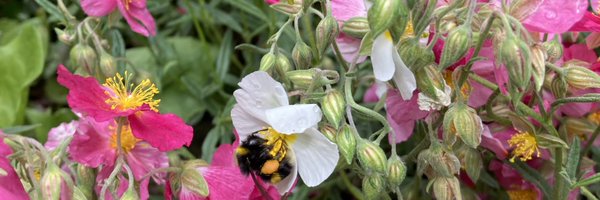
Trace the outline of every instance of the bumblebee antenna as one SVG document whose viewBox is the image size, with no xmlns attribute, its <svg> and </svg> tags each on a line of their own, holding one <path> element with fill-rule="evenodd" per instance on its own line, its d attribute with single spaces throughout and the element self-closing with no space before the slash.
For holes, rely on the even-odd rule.
<svg viewBox="0 0 600 200">
<path fill-rule="evenodd" d="M 259 190 L 261 194 L 265 200 L 273 200 L 270 196 L 266 191 L 265 188 L 262 187 L 262 183 L 261 185 L 256 178 L 255 173 L 251 173 L 253 172 L 250 173 L 253 180 L 256 186 Z"/>
</svg>

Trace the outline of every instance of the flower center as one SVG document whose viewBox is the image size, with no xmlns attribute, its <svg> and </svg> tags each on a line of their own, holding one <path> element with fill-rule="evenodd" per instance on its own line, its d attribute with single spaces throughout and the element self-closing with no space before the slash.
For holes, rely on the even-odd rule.
<svg viewBox="0 0 600 200">
<path fill-rule="evenodd" d="M 533 190 L 529 189 L 531 190 L 509 190 L 507 191 L 510 200 L 528 200 L 537 199 L 537 193 Z"/>
<path fill-rule="evenodd" d="M 600 125 L 600 111 L 596 112 L 594 112 L 588 115 L 587 119 L 597 125 Z"/>
<path fill-rule="evenodd" d="M 124 77 L 117 73 L 115 77 L 107 78 L 103 85 L 112 91 L 106 91 L 104 92 L 111 97 L 104 102 L 110 104 L 112 109 L 125 110 L 131 109 L 138 108 L 144 104 L 148 104 L 153 111 L 158 111 L 157 107 L 161 100 L 153 100 L 154 95 L 159 93 L 157 87 L 148 79 L 144 80 L 134 87 L 134 84 L 130 82 L 131 80 L 132 74 L 126 71 Z"/>
<path fill-rule="evenodd" d="M 514 162 L 515 158 L 520 157 L 520 160 L 523 161 L 531 160 L 534 153 L 536 153 L 537 158 L 538 157 L 540 156 L 540 151 L 539 151 L 535 137 L 527 132 L 519 132 L 519 133 L 512 136 L 508 141 L 510 147 L 516 146 L 515 147 L 515 148 L 512 153 L 513 153 L 513 157 L 510 160 L 510 162 Z"/>
<path fill-rule="evenodd" d="M 281 134 L 271 127 L 266 128 L 266 129 L 259 131 L 259 134 L 263 135 L 267 141 L 266 145 L 272 147 L 272 148 L 269 152 L 270 155 L 275 158 L 279 161 L 281 161 L 285 158 L 287 153 L 288 145 L 292 143 L 296 140 L 297 136 L 292 134 L 292 135 Z"/>
<path fill-rule="evenodd" d="M 127 125 L 123 125 L 121 132 L 121 148 L 123 149 L 124 153 L 128 153 L 129 152 L 134 148 L 136 144 L 141 139 L 137 139 L 132 133 L 131 128 Z M 113 133 L 111 136 L 111 142 L 110 144 L 112 148 L 117 150 L 118 148 L 117 133 L 117 129 L 113 126 L 108 127 L 110 128 Z"/>
</svg>

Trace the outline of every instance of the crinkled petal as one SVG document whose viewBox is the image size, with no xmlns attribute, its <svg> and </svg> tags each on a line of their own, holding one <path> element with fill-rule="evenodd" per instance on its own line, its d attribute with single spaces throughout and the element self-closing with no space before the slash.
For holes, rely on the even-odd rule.
<svg viewBox="0 0 600 200">
<path fill-rule="evenodd" d="M 283 106 L 271 109 L 266 111 L 267 123 L 276 130 L 281 133 L 288 134 L 299 133 L 303 132 L 309 128 L 314 127 L 321 121 L 322 115 L 320 108 L 315 104 L 299 104 L 295 105 Z"/>
<path fill-rule="evenodd" d="M 294 143 L 292 148 L 296 157 L 298 167 L 298 171 L 303 181 L 307 186 L 312 187 L 319 185 L 322 182 L 329 177 L 334 170 L 338 162 L 339 156 L 337 145 L 331 142 L 321 133 L 314 128 L 308 128 L 304 134 L 298 134 L 297 140 Z"/>
<path fill-rule="evenodd" d="M 118 0 L 81 0 L 81 6 L 83 10 L 87 15 L 97 17 L 102 17 L 107 15 L 114 11 L 116 9 Z"/>
<path fill-rule="evenodd" d="M 142 2 L 134 3 L 130 3 L 127 9 L 124 1 L 118 1 L 118 7 L 121 13 L 128 23 L 133 31 L 138 33 L 147 37 L 156 35 L 156 25 L 154 19 L 149 11 L 145 5 L 145 0 Z M 141 0 L 136 0 L 135 2 Z"/>
<path fill-rule="evenodd" d="M 340 52 L 342 56 L 346 62 L 353 62 L 355 58 L 356 59 L 356 63 L 361 63 L 365 61 L 366 60 L 366 56 L 361 56 L 359 55 L 360 47 L 362 40 L 357 38 L 354 38 L 343 33 L 340 33 L 336 39 Z"/>
<path fill-rule="evenodd" d="M 398 91 L 394 89 L 390 89 L 387 96 L 386 101 L 386 108 L 388 115 L 392 118 L 390 119 L 398 123 L 399 123 L 421 119 L 425 118 L 429 112 L 424 111 L 419 109 L 418 103 L 418 99 L 417 95 L 413 95 L 413 97 L 409 100 L 404 100 L 400 95 Z M 418 93 L 417 91 L 412 93 Z"/>
<path fill-rule="evenodd" d="M 416 89 L 416 80 L 414 75 L 410 69 L 406 66 L 400 57 L 397 51 L 393 50 L 393 58 L 396 68 L 393 79 L 401 95 L 404 100 L 408 100 L 412 98 L 413 93 Z"/>
<path fill-rule="evenodd" d="M 268 124 L 250 114 L 243 109 L 242 109 L 240 104 L 235 104 L 231 112 L 232 121 L 234 126 L 240 137 L 240 141 L 244 141 L 246 137 L 257 131 L 269 126 Z"/>
<path fill-rule="evenodd" d="M 588 0 L 573 0 L 569 1 L 561 0 L 545 0 L 537 9 L 522 22 L 524 26 L 531 31 L 553 33 L 560 33 L 568 31 L 575 23 L 581 19 L 586 12 L 588 4 Z"/>
<path fill-rule="evenodd" d="M 387 33 L 381 35 L 377 37 L 373 43 L 373 49 L 371 54 L 371 58 L 373 69 L 374 74 L 376 79 L 382 81 L 387 81 L 391 79 L 394 75 L 395 70 L 396 70 L 394 54 L 395 50 L 392 41 L 385 37 Z"/>
<path fill-rule="evenodd" d="M 58 126 L 54 128 L 51 129 L 48 134 L 48 139 L 44 146 L 49 150 L 53 150 L 57 147 L 66 139 L 71 136 L 76 132 L 78 125 L 78 121 L 72 120 L 74 121 L 72 121 L 68 123 L 62 123 Z"/>
<path fill-rule="evenodd" d="M 90 167 L 95 168 L 103 164 L 108 165 L 113 165 L 116 158 L 116 150 L 111 147 L 111 138 L 112 132 L 109 128 L 109 125 L 117 125 L 113 122 L 96 122 L 93 118 L 89 117 L 87 118 L 82 118 L 79 123 L 77 130 L 73 135 L 73 139 L 69 145 L 68 151 L 72 160 Z"/>
<path fill-rule="evenodd" d="M 82 77 L 78 75 L 75 75 L 68 71 L 63 65 L 59 65 L 57 70 L 58 76 L 58 82 L 70 90 L 67 96 L 67 100 L 72 110 L 95 118 L 98 121 L 107 121 L 119 116 L 125 116 L 131 114 L 131 111 L 121 112 L 112 109 L 110 105 L 105 102 L 109 97 L 105 92 L 105 91 L 95 78 L 91 77 Z"/>
<path fill-rule="evenodd" d="M 220 199 L 235 200 L 244 200 L 248 198 L 252 191 L 253 191 L 254 187 L 241 187 L 237 184 L 231 184 L 234 183 L 242 183 L 248 178 L 241 174 L 239 168 L 233 167 L 209 166 L 211 167 L 203 167 L 199 169 L 200 173 L 204 176 L 209 188 L 209 199 L 213 199 L 216 200 Z"/>
<path fill-rule="evenodd" d="M 131 129 L 134 136 L 147 142 L 154 147 L 158 148 L 161 151 L 171 151 L 180 148 L 184 145 L 188 146 L 190 145 L 194 135 L 192 127 L 188 125 L 180 118 L 174 114 L 162 114 L 149 110 L 151 111 L 139 111 L 128 117 Z"/>
<path fill-rule="evenodd" d="M 169 161 L 166 153 L 162 152 L 145 142 L 138 142 L 135 146 L 126 156 L 126 160 L 131 169 L 136 180 L 142 180 L 140 179 L 151 171 L 160 168 L 164 168 L 169 166 Z M 164 181 L 164 178 L 166 174 L 158 174 L 153 176 L 155 182 L 161 185 Z"/>
</svg>

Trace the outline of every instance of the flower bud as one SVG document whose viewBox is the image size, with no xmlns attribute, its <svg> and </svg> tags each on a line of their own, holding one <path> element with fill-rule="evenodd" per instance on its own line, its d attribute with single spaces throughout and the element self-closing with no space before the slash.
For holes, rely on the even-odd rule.
<svg viewBox="0 0 600 200">
<path fill-rule="evenodd" d="M 437 69 L 434 64 L 430 64 L 423 67 L 419 68 L 415 71 L 415 77 L 417 81 L 417 87 L 421 93 L 423 93 L 434 100 L 440 100 L 436 97 L 438 96 L 438 91 L 444 91 L 446 86 L 445 82 L 444 77 Z"/>
<path fill-rule="evenodd" d="M 459 172 L 460 168 L 460 162 L 454 154 L 446 152 L 438 145 L 431 147 L 428 149 L 421 152 L 418 157 L 417 168 L 418 174 L 422 174 L 430 169 L 433 170 L 432 173 L 426 174 L 430 178 L 439 176 L 448 177 L 452 177 Z"/>
<path fill-rule="evenodd" d="M 398 50 L 398 52 L 405 63 L 410 69 L 414 71 L 427 65 L 434 64 L 435 62 L 435 55 L 432 50 L 429 50 L 418 43 L 418 40 L 412 40 L 401 40 Z"/>
<path fill-rule="evenodd" d="M 177 190 L 185 190 L 199 197 L 207 197 L 209 194 L 209 190 L 208 185 L 203 175 L 200 173 L 199 168 L 207 166 L 207 163 L 201 160 L 190 160 L 183 165 L 182 170 L 178 178 L 180 182 L 180 187 L 182 187 Z"/>
<path fill-rule="evenodd" d="M 401 39 L 410 36 L 414 36 L 414 31 L 410 19 L 409 14 L 410 16 L 410 12 L 407 5 L 402 1 L 398 4 L 397 10 L 397 14 L 393 24 L 390 26 L 389 30 L 395 40 L 392 42 L 396 43 Z"/>
<path fill-rule="evenodd" d="M 289 60 L 285 55 L 281 54 L 277 54 L 276 57 L 276 61 L 275 65 L 277 70 L 279 70 L 284 73 L 291 70 L 292 68 L 292 66 Z"/>
<path fill-rule="evenodd" d="M 467 173 L 467 174 L 472 181 L 476 183 L 480 175 L 481 169 L 482 167 L 483 169 L 483 162 L 480 153 L 475 149 L 464 146 L 463 146 L 457 150 L 457 154 L 460 161 L 463 167 L 462 167 Z"/>
<path fill-rule="evenodd" d="M 336 142 L 338 146 L 340 152 L 345 159 L 348 164 L 351 164 L 353 160 L 354 155 L 356 151 L 357 145 L 357 139 L 352 131 L 353 131 L 348 124 L 344 124 L 341 128 L 338 135 L 336 137 Z"/>
<path fill-rule="evenodd" d="M 120 200 L 139 200 L 140 198 L 137 193 L 135 189 L 135 186 L 130 186 L 121 197 Z"/>
<path fill-rule="evenodd" d="M 370 29 L 372 34 L 375 38 L 386 31 L 394 22 L 397 18 L 399 7 L 401 3 L 397 0 L 375 0 L 372 5 L 368 12 L 368 20 Z"/>
<path fill-rule="evenodd" d="M 556 75 L 552 80 L 550 86 L 550 90 L 553 95 L 557 98 L 562 98 L 566 97 L 567 93 L 568 85 L 566 80 L 565 77 L 564 77 L 560 75 Z"/>
<path fill-rule="evenodd" d="M 43 199 L 52 200 L 56 200 L 60 199 L 61 193 L 61 188 L 63 185 L 63 171 L 55 164 L 49 163 L 43 174 L 43 176 L 40 181 Z"/>
<path fill-rule="evenodd" d="M 363 178 L 362 185 L 362 189 L 364 193 L 365 197 L 365 199 L 377 199 L 384 193 L 385 189 L 385 181 L 382 175 L 378 173 L 373 173 Z"/>
<path fill-rule="evenodd" d="M 301 40 L 299 38 L 296 43 L 292 51 L 292 59 L 297 69 L 310 69 L 312 65 L 312 55 L 311 48 Z"/>
<path fill-rule="evenodd" d="M 563 125 L 567 133 L 571 136 L 578 136 L 584 138 L 585 138 L 589 135 L 594 131 L 596 125 L 596 121 L 592 116 L 596 115 L 597 117 L 597 114 L 590 114 L 589 116 L 588 114 L 588 119 L 572 118 L 565 118 Z"/>
<path fill-rule="evenodd" d="M 372 171 L 383 174 L 387 172 L 387 160 L 385 154 L 381 148 L 376 144 L 372 142 L 363 139 L 359 139 L 357 143 L 357 157 L 363 169 L 365 169 L 367 172 Z"/>
<path fill-rule="evenodd" d="M 266 54 L 261 58 L 261 60 L 259 70 L 261 71 L 270 72 L 273 68 L 275 65 L 276 61 L 276 57 L 274 53 L 270 52 Z"/>
<path fill-rule="evenodd" d="M 581 66 L 575 65 L 570 65 L 564 68 L 566 82 L 572 87 L 578 89 L 596 88 L 600 88 L 600 76 L 595 72 L 591 70 Z"/>
<path fill-rule="evenodd" d="M 299 89 L 305 89 L 309 88 L 311 84 L 313 84 L 317 69 L 313 68 L 312 69 L 304 70 L 295 70 L 286 72 L 286 77 L 294 84 L 294 88 Z"/>
<path fill-rule="evenodd" d="M 96 175 L 94 169 L 85 166 L 81 164 L 77 164 L 76 169 L 75 167 L 76 173 L 76 184 L 81 193 L 88 199 L 92 199 L 93 198 L 94 190 Z"/>
<path fill-rule="evenodd" d="M 563 46 L 560 41 L 559 43 L 557 36 L 553 40 L 545 42 L 543 45 L 547 55 L 547 60 L 548 62 L 553 63 L 557 61 L 562 58 L 563 52 Z"/>
<path fill-rule="evenodd" d="M 504 65 L 507 70 L 509 74 L 509 78 L 511 85 L 524 91 L 528 85 L 529 85 L 532 73 L 531 60 L 531 52 L 528 45 L 523 41 L 513 36 L 509 36 L 506 40 L 496 41 L 499 48 L 496 53 L 499 61 Z"/>
<path fill-rule="evenodd" d="M 386 177 L 390 187 L 396 187 L 400 185 L 402 183 L 406 176 L 406 172 L 407 170 L 405 165 L 402 161 L 397 155 L 393 155 L 388 159 L 387 166 L 388 166 L 387 177 Z"/>
<path fill-rule="evenodd" d="M 54 29 L 58 39 L 62 42 L 68 45 L 69 45 L 72 43 L 75 38 L 75 34 L 69 32 L 73 32 L 71 31 L 58 29 L 59 28 L 56 28 Z"/>
<path fill-rule="evenodd" d="M 93 73 L 96 68 L 96 64 L 97 56 L 94 50 L 94 49 L 89 46 L 82 44 L 77 44 L 71 49 L 70 53 L 70 57 L 71 63 L 73 70 L 77 69 L 78 68 L 82 68 L 88 73 Z"/>
<path fill-rule="evenodd" d="M 319 55 L 323 55 L 325 50 L 329 45 L 337 36 L 339 32 L 339 29 L 338 24 L 334 17 L 333 18 L 330 14 L 323 19 L 321 20 L 317 26 L 316 31 L 316 38 L 317 48 Z"/>
<path fill-rule="evenodd" d="M 303 1 L 297 0 L 293 3 L 288 3 L 282 2 L 271 5 L 270 7 L 277 11 L 287 15 L 295 15 L 301 11 L 303 7 L 302 2 Z"/>
<path fill-rule="evenodd" d="M 433 186 L 434 196 L 439 200 L 447 200 L 462 199 L 462 195 L 460 191 L 460 186 L 457 178 L 455 177 L 437 177 L 433 180 Z"/>
<path fill-rule="evenodd" d="M 546 54 L 545 50 L 542 45 L 537 44 L 535 44 L 531 47 L 533 72 L 534 83 L 536 90 L 537 91 L 541 90 L 543 84 L 545 79 L 545 66 Z"/>
<path fill-rule="evenodd" d="M 323 125 L 320 129 L 320 132 L 325 136 L 332 142 L 336 143 L 336 140 L 337 130 L 330 125 L 329 124 L 325 124 L 327 125 Z"/>
<path fill-rule="evenodd" d="M 344 23 L 342 27 L 342 32 L 350 36 L 361 39 L 362 38 L 370 31 L 368 19 L 364 17 L 354 17 L 344 22 Z"/>
<path fill-rule="evenodd" d="M 472 148 L 477 148 L 481 142 L 481 135 L 483 131 L 482 122 L 480 118 L 474 109 L 464 104 L 465 103 L 458 102 L 449 108 L 444 117 L 443 123 L 444 131 L 444 141 L 451 145 L 455 142 L 457 136 L 459 136 L 463 142 L 467 145 Z"/>
<path fill-rule="evenodd" d="M 117 72 L 116 63 L 113 57 L 109 54 L 103 51 L 100 55 L 100 69 L 103 75 L 107 77 L 110 77 L 114 76 Z"/>
<path fill-rule="evenodd" d="M 337 90 L 333 89 L 333 90 L 328 91 L 326 95 L 323 99 L 321 105 L 323 112 L 323 114 L 325 117 L 336 129 L 339 128 L 341 122 L 344 114 L 346 104 L 343 95 Z"/>
<path fill-rule="evenodd" d="M 472 41 L 472 37 L 470 25 L 464 23 L 463 25 L 453 30 L 449 33 L 441 55 L 439 68 L 444 69 L 453 64 L 461 58 L 465 56 L 471 45 Z"/>
</svg>

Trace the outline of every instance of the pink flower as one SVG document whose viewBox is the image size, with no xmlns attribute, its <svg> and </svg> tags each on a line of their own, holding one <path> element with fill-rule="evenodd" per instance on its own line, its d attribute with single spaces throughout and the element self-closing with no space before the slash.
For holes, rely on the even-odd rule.
<svg viewBox="0 0 600 200">
<path fill-rule="evenodd" d="M 153 96 L 158 93 L 158 89 L 148 79 L 144 80 L 136 87 L 129 86 L 131 75 L 126 72 L 124 78 L 119 74 L 112 78 L 108 78 L 105 84 L 101 85 L 97 80 L 91 77 L 84 77 L 70 73 L 62 64 L 58 68 L 58 82 L 62 85 L 69 89 L 67 100 L 73 111 L 78 112 L 91 117 L 100 122 L 111 121 L 118 117 L 126 117 L 132 132 L 135 137 L 143 140 L 162 151 L 170 151 L 190 144 L 193 137 L 193 130 L 191 126 L 186 125 L 182 119 L 173 114 L 159 114 L 157 107 L 160 100 L 154 100 Z"/>
<path fill-rule="evenodd" d="M 502 188 L 506 190 L 511 199 L 534 199 L 541 200 L 543 196 L 542 192 L 536 186 L 529 182 L 523 179 L 516 169 L 512 168 L 510 165 L 500 162 L 496 160 L 491 160 L 490 164 L 488 169 L 492 171 L 495 175 Z"/>
<path fill-rule="evenodd" d="M 418 99 L 417 95 L 413 95 L 410 100 L 404 100 L 397 90 L 388 90 L 386 102 L 387 117 L 390 124 L 392 128 L 392 133 L 395 134 L 395 139 L 397 140 L 393 141 L 391 135 L 389 137 L 390 143 L 399 143 L 408 140 L 409 137 L 412 136 L 414 127 L 417 120 L 425 118 L 430 112 L 420 110 L 418 104 Z M 416 90 L 415 93 L 419 93 Z"/>
<path fill-rule="evenodd" d="M 270 5 L 275 4 L 280 2 L 280 0 L 265 0 L 266 3 Z"/>
<path fill-rule="evenodd" d="M 51 129 L 48 134 L 48 139 L 46 143 L 43 145 L 49 150 L 53 150 L 59 146 L 66 139 L 74 134 L 78 126 L 78 121 L 72 121 L 68 123 L 62 123 L 58 126 L 54 128 Z"/>
<path fill-rule="evenodd" d="M 96 179 L 97 183 L 96 191 L 99 193 L 103 182 L 113 170 L 118 157 L 117 124 L 114 120 L 112 121 L 98 122 L 90 117 L 85 117 L 79 120 L 77 129 L 73 135 L 73 139 L 69 146 L 68 151 L 72 160 L 89 167 L 96 168 L 103 166 Z M 168 159 L 166 153 L 162 152 L 145 142 L 134 137 L 129 127 L 125 125 L 121 131 L 121 147 L 125 161 L 130 168 L 136 181 L 141 181 L 140 186 L 140 195 L 142 199 L 148 199 L 148 194 L 147 187 L 148 183 L 148 179 L 140 180 L 153 169 L 168 167 Z M 128 182 L 123 175 L 119 175 L 120 184 L 119 185 L 118 194 L 120 195 L 126 191 Z M 155 182 L 160 184 L 164 182 L 161 174 L 153 176 Z M 126 172 L 124 167 L 121 172 Z M 105 196 L 110 198 L 110 193 Z"/>
<path fill-rule="evenodd" d="M 567 31 L 577 22 L 583 17 L 586 12 L 588 5 L 587 0 L 571 0 L 567 1 L 563 0 L 546 0 L 544 1 L 538 1 L 536 5 L 532 6 L 533 10 L 522 22 L 527 29 L 531 31 L 551 33 L 562 33 Z"/>
<path fill-rule="evenodd" d="M 0 184 L 0 196 L 4 199 L 30 199 L 23 186 L 18 175 L 16 173 L 8 157 L 12 153 L 12 149 L 7 145 L 3 142 L 4 134 L 1 130 L 0 133 Z"/>
<path fill-rule="evenodd" d="M 341 29 L 343 23 L 351 18 L 356 17 L 367 17 L 367 10 L 363 0 L 331 0 L 332 15 L 338 22 Z M 364 56 L 359 56 L 359 49 L 361 43 L 361 39 L 356 38 L 352 37 L 340 32 L 340 33 L 336 39 L 336 41 L 340 49 L 340 51 L 343 57 L 347 62 L 352 62 L 358 55 L 357 63 L 362 63 L 367 58 Z"/>
<path fill-rule="evenodd" d="M 151 14 L 147 8 L 146 4 L 146 0 L 81 0 L 81 5 L 85 13 L 88 15 L 96 17 L 102 17 L 108 15 L 118 8 L 123 17 L 124 17 L 134 32 L 141 34 L 147 37 L 156 35 L 156 25 L 154 19 Z"/>
</svg>

